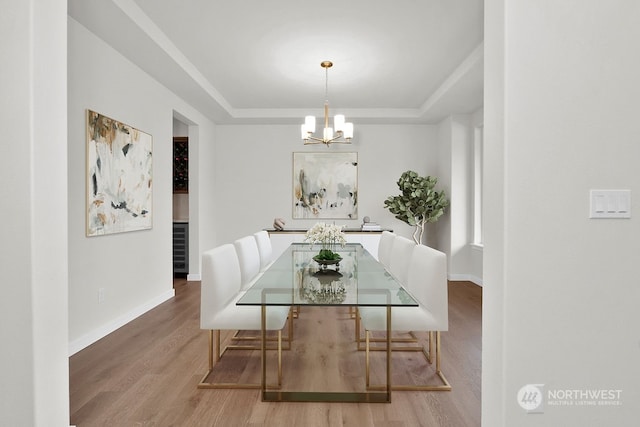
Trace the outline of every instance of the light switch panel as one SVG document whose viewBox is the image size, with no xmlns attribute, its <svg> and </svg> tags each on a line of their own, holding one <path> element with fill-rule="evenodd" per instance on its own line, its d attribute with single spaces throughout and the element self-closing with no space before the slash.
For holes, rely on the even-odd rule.
<svg viewBox="0 0 640 427">
<path fill-rule="evenodd" d="M 631 218 L 631 190 L 590 190 L 590 218 Z"/>
</svg>

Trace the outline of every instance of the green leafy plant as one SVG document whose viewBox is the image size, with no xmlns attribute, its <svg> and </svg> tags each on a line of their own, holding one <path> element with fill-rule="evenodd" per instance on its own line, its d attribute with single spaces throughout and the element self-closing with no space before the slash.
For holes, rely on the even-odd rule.
<svg viewBox="0 0 640 427">
<path fill-rule="evenodd" d="M 320 249 L 320 250 L 317 256 L 317 259 L 324 260 L 328 260 L 326 261 L 339 259 L 341 258 L 339 254 L 335 252 L 334 252 L 330 249 Z"/>
<path fill-rule="evenodd" d="M 423 177 L 410 170 L 403 173 L 397 182 L 401 194 L 396 196 L 390 196 L 384 201 L 385 207 L 398 219 L 416 228 L 413 234 L 414 241 L 419 245 L 422 241 L 422 236 L 424 232 L 424 228 L 426 224 L 435 222 L 445 213 L 445 208 L 449 205 L 449 201 L 446 197 L 444 191 L 436 191 L 434 188 L 437 182 L 437 178 L 429 176 Z"/>
</svg>

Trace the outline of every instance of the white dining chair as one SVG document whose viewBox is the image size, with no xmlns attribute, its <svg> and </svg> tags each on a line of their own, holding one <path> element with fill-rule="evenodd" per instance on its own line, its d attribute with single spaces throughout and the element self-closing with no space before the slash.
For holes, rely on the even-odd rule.
<svg viewBox="0 0 640 427">
<path fill-rule="evenodd" d="M 261 269 L 261 258 L 258 244 L 256 238 L 252 235 L 235 240 L 234 245 L 238 257 L 241 274 L 241 292 L 245 292 L 265 273 Z M 261 337 L 237 333 L 233 337 L 234 340 L 241 341 L 256 341 Z M 293 338 L 290 333 L 287 342 Z M 295 315 L 297 318 L 297 309 Z"/>
<path fill-rule="evenodd" d="M 388 272 L 404 287 L 408 288 L 408 275 L 413 249 L 417 246 L 414 241 L 402 236 L 390 233 L 385 238 L 387 241 L 385 243 L 389 250 L 388 261 L 389 265 L 385 266 Z M 364 341 L 361 335 L 360 319 L 358 315 L 358 309 L 356 309 L 355 318 L 355 339 L 359 350 L 363 350 L 362 345 Z M 392 340 L 395 342 L 416 342 L 417 338 L 412 331 L 407 331 L 409 336 L 394 336 Z M 373 341 L 385 341 L 377 338 Z M 384 264 L 379 258 L 379 262 Z M 391 242 L 388 242 L 391 237 Z"/>
<path fill-rule="evenodd" d="M 214 353 L 216 364 L 228 349 L 246 349 L 257 350 L 261 348 L 255 346 L 227 345 L 221 351 L 220 330 L 261 330 L 261 306 L 236 305 L 237 300 L 241 294 L 241 274 L 239 260 L 233 244 L 225 244 L 205 252 L 202 257 L 200 324 L 201 329 L 209 330 L 209 347 L 208 355 L 209 369 L 198 385 L 199 388 L 260 388 L 261 384 L 233 383 L 224 383 L 206 380 L 212 374 L 214 367 Z M 280 386 L 282 378 L 282 330 L 285 326 L 289 311 L 289 306 L 269 306 L 266 311 L 266 322 L 265 329 L 269 331 L 277 331 L 278 373 L 277 386 L 270 386 L 271 388 Z"/>
<path fill-rule="evenodd" d="M 272 265 L 275 260 L 273 258 L 273 249 L 271 240 L 268 231 L 262 230 L 253 234 L 256 241 L 260 258 L 260 272 L 262 273 Z M 300 306 L 294 306 L 291 313 L 293 318 L 297 318 L 299 314 L 300 310 Z"/>
<path fill-rule="evenodd" d="M 256 241 L 260 257 L 260 270 L 263 272 L 270 267 L 273 262 L 273 250 L 271 241 L 268 231 L 262 230 L 253 234 Z"/>
<path fill-rule="evenodd" d="M 255 238 L 251 235 L 238 239 L 233 243 L 238 257 L 241 274 L 241 290 L 245 291 L 251 287 L 259 277 L 261 274 L 261 263 L 259 249 Z"/>
<path fill-rule="evenodd" d="M 390 273 L 404 286 L 408 286 L 408 276 L 409 266 L 413 249 L 417 246 L 415 242 L 403 236 L 395 235 L 391 253 L 389 269 Z"/>
<path fill-rule="evenodd" d="M 381 233 L 378 248 L 378 261 L 387 269 L 389 269 L 390 262 L 393 245 L 395 238 L 395 234 L 387 230 L 386 230 Z"/>
<path fill-rule="evenodd" d="M 419 305 L 417 307 L 399 306 L 391 309 L 391 325 L 392 331 L 428 331 L 428 351 L 424 345 L 412 346 L 392 347 L 392 351 L 421 351 L 431 365 L 435 360 L 435 370 L 442 384 L 406 385 L 392 385 L 392 390 L 430 390 L 447 391 L 452 389 L 441 369 L 441 356 L 442 350 L 441 331 L 448 331 L 448 312 L 447 263 L 445 254 L 432 248 L 422 245 L 415 245 L 410 261 L 408 278 L 409 282 L 408 289 Z M 386 331 L 386 307 L 361 307 L 359 310 L 362 324 L 365 330 L 365 344 L 366 386 L 370 388 L 370 371 L 371 331 Z M 383 350 L 379 346 L 376 350 Z"/>
</svg>

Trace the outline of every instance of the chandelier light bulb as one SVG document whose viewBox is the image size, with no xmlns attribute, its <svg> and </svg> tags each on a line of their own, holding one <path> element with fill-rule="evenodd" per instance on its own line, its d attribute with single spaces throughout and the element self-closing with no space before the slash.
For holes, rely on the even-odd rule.
<svg viewBox="0 0 640 427">
<path fill-rule="evenodd" d="M 325 140 L 331 140 L 333 137 L 333 128 L 329 127 L 325 128 L 324 129 L 323 135 Z"/>
<path fill-rule="evenodd" d="M 353 123 L 349 122 L 348 122 L 344 124 L 343 135 L 343 137 L 347 140 L 349 140 L 353 138 L 353 132 L 354 126 L 353 128 Z"/>
<path fill-rule="evenodd" d="M 309 133 L 315 133 L 316 127 L 316 121 L 315 116 L 306 116 L 305 119 L 305 124 L 306 132 Z"/>
</svg>

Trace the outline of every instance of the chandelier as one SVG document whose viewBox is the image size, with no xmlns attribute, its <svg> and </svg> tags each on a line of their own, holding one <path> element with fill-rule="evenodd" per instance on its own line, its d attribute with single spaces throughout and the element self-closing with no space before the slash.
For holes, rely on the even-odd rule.
<svg viewBox="0 0 640 427">
<path fill-rule="evenodd" d="M 353 123 L 345 123 L 345 115 L 335 115 L 333 122 L 334 127 L 329 127 L 329 113 L 328 90 L 328 69 L 334 65 L 331 61 L 324 61 L 320 64 L 325 70 L 325 92 L 324 115 L 324 126 L 321 138 L 313 136 L 316 129 L 316 121 L 314 116 L 305 116 L 305 123 L 301 125 L 301 135 L 305 145 L 310 144 L 325 144 L 328 146 L 332 143 L 341 143 L 350 144 L 353 137 Z"/>
</svg>

